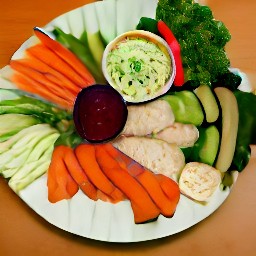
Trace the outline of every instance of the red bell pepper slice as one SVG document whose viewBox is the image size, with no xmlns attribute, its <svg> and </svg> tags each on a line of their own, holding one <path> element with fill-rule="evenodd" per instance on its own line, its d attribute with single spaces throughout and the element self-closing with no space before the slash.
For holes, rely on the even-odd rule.
<svg viewBox="0 0 256 256">
<path fill-rule="evenodd" d="M 174 85 L 177 86 L 182 86 L 184 83 L 185 78 L 184 77 L 184 71 L 182 63 L 181 55 L 180 50 L 180 46 L 177 40 L 172 32 L 165 22 L 164 22 L 161 20 L 159 20 L 157 24 L 158 30 L 160 34 L 165 40 L 169 46 L 173 53 L 175 63 L 176 67 L 176 75 L 174 81 Z"/>
</svg>

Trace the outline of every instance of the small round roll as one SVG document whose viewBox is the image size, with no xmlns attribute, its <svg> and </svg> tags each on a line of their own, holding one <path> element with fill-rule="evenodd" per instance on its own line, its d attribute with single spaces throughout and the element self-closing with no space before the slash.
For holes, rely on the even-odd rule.
<svg viewBox="0 0 256 256">
<path fill-rule="evenodd" d="M 206 202 L 218 188 L 221 182 L 221 172 L 213 167 L 209 165 L 202 163 L 195 162 L 187 163 L 181 173 L 179 180 L 179 186 L 182 193 L 192 199 L 202 202 Z"/>
</svg>

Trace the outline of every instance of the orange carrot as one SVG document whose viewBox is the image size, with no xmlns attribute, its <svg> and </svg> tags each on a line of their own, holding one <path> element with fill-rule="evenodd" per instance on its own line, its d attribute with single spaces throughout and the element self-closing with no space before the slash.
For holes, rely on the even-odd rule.
<svg viewBox="0 0 256 256">
<path fill-rule="evenodd" d="M 163 191 L 166 195 L 174 204 L 175 205 L 177 205 L 179 201 L 180 197 L 180 190 L 178 184 L 174 181 L 168 177 L 164 175 L 160 174 L 157 174 L 155 175 Z"/>
<path fill-rule="evenodd" d="M 51 203 L 55 203 L 61 200 L 65 199 L 69 199 L 71 198 L 76 194 L 78 190 L 78 186 L 69 173 L 64 163 L 63 158 L 66 149 L 63 146 L 59 146 L 54 149 L 52 157 L 52 160 L 48 170 L 48 177 L 47 181 L 48 191 L 48 199 Z"/>
<path fill-rule="evenodd" d="M 82 191 L 91 199 L 95 201 L 97 200 L 97 190 L 95 186 L 90 182 L 87 176 L 82 168 L 79 163 L 72 148 L 68 147 L 66 147 L 66 153 L 65 151 L 64 161 L 70 174 L 79 186 Z"/>
<path fill-rule="evenodd" d="M 20 64 L 35 70 L 43 74 L 50 80 L 54 82 L 60 86 L 64 86 L 68 89 L 74 93 L 77 93 L 77 90 L 81 87 L 79 87 L 73 82 L 64 75 L 51 67 L 35 57 L 31 55 L 23 59 L 15 60 L 15 62 L 20 63 Z"/>
<path fill-rule="evenodd" d="M 34 32 L 38 39 L 46 46 L 54 52 L 71 66 L 71 67 L 75 68 L 76 72 L 86 81 L 90 84 L 94 84 L 95 82 L 94 78 L 93 77 L 85 66 L 73 53 L 58 42 L 52 39 L 47 35 L 38 29 L 34 29 Z"/>
<path fill-rule="evenodd" d="M 28 77 L 39 82 L 50 91 L 57 96 L 58 96 L 69 101 L 74 101 L 79 90 L 78 90 L 76 94 L 74 94 L 69 91 L 65 88 L 62 88 L 50 81 L 42 74 L 36 71 L 35 70 L 23 65 L 19 62 L 14 60 L 11 60 L 10 63 L 11 68 L 23 74 L 23 75 Z"/>
<path fill-rule="evenodd" d="M 40 83 L 20 73 L 16 73 L 11 77 L 12 82 L 16 84 L 18 88 L 27 92 L 35 94 L 42 97 L 47 100 L 60 106 L 66 109 L 72 109 L 73 105 L 73 102 L 69 101 L 68 101 L 57 96 L 50 92 Z"/>
<path fill-rule="evenodd" d="M 96 158 L 98 163 L 102 170 L 105 174 L 115 186 L 119 188 L 127 197 L 130 200 L 134 215 L 134 219 L 135 223 L 143 223 L 154 219 L 158 217 L 160 213 L 159 209 L 157 207 L 152 200 L 144 188 L 126 171 L 120 167 L 117 161 L 113 158 L 108 153 L 104 144 L 96 146 Z"/>
<path fill-rule="evenodd" d="M 26 52 L 30 57 L 31 55 L 48 65 L 52 68 L 65 75 L 66 76 L 78 86 L 81 88 L 88 86 L 92 84 L 90 80 L 89 82 L 76 73 L 74 69 L 56 54 L 48 48 L 42 44 L 38 44 L 26 49 Z"/>
<path fill-rule="evenodd" d="M 89 144 L 80 144 L 75 150 L 75 154 L 80 164 L 90 181 L 100 190 L 114 200 L 112 201 L 114 202 L 118 202 L 124 200 L 125 197 L 121 191 L 115 186 L 111 183 L 111 182 L 102 171 L 98 164 L 96 160 L 95 152 L 95 148 L 93 145 Z"/>
<path fill-rule="evenodd" d="M 125 170 L 129 172 L 144 188 L 148 193 L 160 210 L 162 215 L 166 217 L 172 217 L 175 211 L 177 204 L 179 200 L 179 191 L 176 183 L 169 178 L 163 175 L 159 175 L 158 180 L 156 174 L 147 169 L 132 159 L 128 156 L 118 150 L 112 145 L 108 143 L 105 147 L 108 153 L 113 156 L 115 160 L 119 163 L 120 166 L 125 166 Z"/>
<path fill-rule="evenodd" d="M 74 88 L 71 88 L 64 83 L 63 81 L 63 77 L 60 79 L 52 74 L 50 73 L 43 73 L 43 76 L 50 81 L 55 84 L 60 88 L 65 90 L 67 92 L 73 95 L 77 95 L 80 92 L 81 88 L 77 86 L 74 86 Z"/>
<path fill-rule="evenodd" d="M 142 173 L 137 176 L 136 175 L 136 180 L 141 184 L 148 193 L 154 202 L 160 210 L 161 214 L 166 217 L 171 217 L 174 215 L 176 207 L 177 204 L 173 203 L 173 201 L 169 199 L 163 191 L 155 175 L 150 171 L 145 169 Z"/>
</svg>

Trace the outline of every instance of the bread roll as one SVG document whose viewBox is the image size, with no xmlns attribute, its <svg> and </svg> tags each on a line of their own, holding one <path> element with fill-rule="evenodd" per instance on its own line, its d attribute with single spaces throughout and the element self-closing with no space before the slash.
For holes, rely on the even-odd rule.
<svg viewBox="0 0 256 256">
<path fill-rule="evenodd" d="M 213 167 L 209 165 L 202 163 L 195 162 L 191 162 L 186 164 L 186 165 L 182 171 L 179 180 L 179 186 L 182 193 L 187 196 L 195 200 L 202 202 L 207 202 L 208 200 L 218 188 L 221 182 L 221 172 Z"/>
</svg>

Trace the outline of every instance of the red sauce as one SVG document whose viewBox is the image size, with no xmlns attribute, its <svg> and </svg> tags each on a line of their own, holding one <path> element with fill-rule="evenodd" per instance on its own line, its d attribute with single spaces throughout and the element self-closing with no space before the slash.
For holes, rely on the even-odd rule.
<svg viewBox="0 0 256 256">
<path fill-rule="evenodd" d="M 78 95 L 75 103 L 73 115 L 75 125 L 77 131 L 82 138 L 90 142 L 101 142 L 109 140 L 115 138 L 123 129 L 127 119 L 127 113 L 128 115 L 127 107 L 121 95 L 114 89 L 108 85 L 93 85 L 82 90 Z"/>
</svg>

